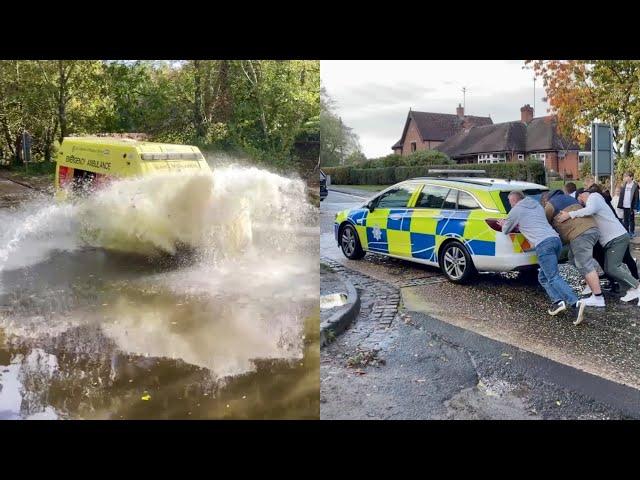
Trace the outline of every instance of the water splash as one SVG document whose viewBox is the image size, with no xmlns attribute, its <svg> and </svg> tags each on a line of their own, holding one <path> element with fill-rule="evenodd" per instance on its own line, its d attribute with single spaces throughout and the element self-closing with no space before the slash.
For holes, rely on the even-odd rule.
<svg viewBox="0 0 640 480">
<path fill-rule="evenodd" d="M 29 345 L 45 344 L 63 357 L 90 354 L 92 358 L 111 354 L 111 349 L 128 354 L 180 360 L 209 370 L 216 380 L 254 370 L 255 358 L 300 360 L 303 349 L 303 325 L 311 304 L 316 306 L 319 287 L 318 262 L 318 210 L 307 202 L 304 182 L 254 168 L 227 166 L 206 174 L 157 175 L 119 181 L 89 197 L 60 205 L 47 198 L 31 202 L 16 210 L 0 210 L 0 243 L 0 295 L 3 279 L 25 279 L 22 287 L 8 282 L 7 315 L 0 314 L 0 328 Z M 191 251 L 190 262 L 180 263 L 174 268 L 140 268 L 140 263 L 126 262 L 107 252 L 115 250 L 153 259 L 165 255 L 174 255 L 184 248 Z M 75 376 L 62 361 L 60 367 L 70 379 Z"/>
</svg>

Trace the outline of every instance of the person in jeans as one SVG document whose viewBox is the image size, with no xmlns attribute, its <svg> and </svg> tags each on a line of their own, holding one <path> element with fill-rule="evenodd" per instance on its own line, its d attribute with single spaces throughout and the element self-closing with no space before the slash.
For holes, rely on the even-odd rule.
<svg viewBox="0 0 640 480">
<path fill-rule="evenodd" d="M 627 302 L 640 298 L 640 282 L 634 278 L 624 261 L 625 254 L 629 246 L 630 238 L 613 211 L 607 203 L 602 195 L 585 191 L 580 195 L 579 200 L 586 206 L 582 209 L 570 211 L 561 211 L 557 218 L 561 223 L 573 218 L 579 218 L 587 216 L 593 216 L 600 234 L 599 242 L 604 249 L 605 253 L 604 271 L 623 285 L 630 287 L 621 300 Z"/>
<path fill-rule="evenodd" d="M 591 217 L 586 217 L 571 219 L 563 223 L 558 222 L 555 218 L 561 210 L 570 211 L 581 209 L 582 205 L 573 197 L 564 193 L 560 190 L 543 193 L 541 200 L 548 221 L 559 234 L 563 244 L 569 244 L 569 261 L 573 264 L 584 278 L 591 291 L 592 295 L 584 300 L 586 306 L 605 307 L 605 302 L 601 290 L 599 276 L 597 270 L 598 264 L 593 257 L 593 250 L 599 239 L 599 232 L 595 220 Z"/>
<path fill-rule="evenodd" d="M 629 248 L 627 248 L 624 256 L 623 261 L 630 271 L 632 276 L 637 280 L 640 280 L 640 278 L 636 261 L 632 256 Z M 595 245 L 593 255 L 594 258 L 604 270 L 605 260 L 605 252 L 603 247 L 599 243 Z M 616 280 L 605 273 L 605 278 L 609 281 L 609 285 L 608 289 L 613 293 L 619 292 L 620 286 Z M 606 202 L 607 198 L 604 195 L 600 186 L 594 183 L 588 189 L 589 193 L 593 193 L 602 195 Z M 621 225 L 623 225 L 623 221 L 618 216 L 611 202 L 607 202 L 607 206 L 615 213 Z M 584 295 L 592 293 L 588 284 L 582 293 Z M 583 190 L 578 189 L 578 196 L 579 197 Z"/>
<path fill-rule="evenodd" d="M 585 303 L 579 299 L 573 290 L 560 275 L 558 267 L 558 259 L 563 246 L 559 235 L 551 226 L 547 220 L 544 210 L 539 202 L 526 196 L 520 191 L 512 191 L 508 196 L 509 203 L 512 207 L 506 219 L 499 222 L 505 235 L 510 233 L 517 227 L 531 245 L 535 248 L 539 265 L 538 280 L 553 303 L 547 312 L 551 315 L 556 315 L 570 307 L 578 311 L 576 323 L 581 323 L 584 311 Z"/>
<path fill-rule="evenodd" d="M 625 229 L 630 233 L 631 237 L 635 236 L 635 211 L 637 207 L 639 197 L 638 188 L 638 183 L 634 181 L 634 172 L 626 172 L 623 176 L 623 183 L 618 201 L 617 208 L 622 209 L 623 211 L 623 220 Z"/>
</svg>

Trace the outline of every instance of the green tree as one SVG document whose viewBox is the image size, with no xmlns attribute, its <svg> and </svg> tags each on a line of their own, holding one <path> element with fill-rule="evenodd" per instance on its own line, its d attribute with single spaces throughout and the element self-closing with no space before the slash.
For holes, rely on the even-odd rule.
<svg viewBox="0 0 640 480">
<path fill-rule="evenodd" d="M 358 158 L 365 156 L 361 153 L 358 137 L 351 129 L 343 123 L 341 118 L 335 112 L 335 102 L 322 86 L 320 94 L 320 135 L 321 139 L 320 156 L 321 165 L 326 166 L 334 166 L 350 163 L 346 160 L 354 155 Z"/>
<path fill-rule="evenodd" d="M 447 155 L 442 152 L 435 150 L 419 150 L 408 155 L 405 159 L 404 163 L 408 166 L 437 165 L 442 165 L 455 164 L 455 162 L 449 159 Z"/>
<path fill-rule="evenodd" d="M 531 65 L 535 73 L 542 78 L 552 112 L 558 115 L 559 128 L 565 137 L 582 142 L 589 136 L 589 126 L 591 122 L 598 121 L 611 124 L 613 129 L 616 153 L 624 157 L 630 156 L 640 133 L 640 106 L 638 102 L 640 95 L 640 61 L 632 60 L 574 60 L 568 61 L 550 60 L 526 61 L 526 65 Z"/>
</svg>

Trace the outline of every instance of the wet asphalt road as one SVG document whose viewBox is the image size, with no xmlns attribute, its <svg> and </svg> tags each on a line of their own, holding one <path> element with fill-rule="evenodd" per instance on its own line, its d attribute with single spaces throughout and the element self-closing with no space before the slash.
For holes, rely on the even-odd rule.
<svg viewBox="0 0 640 480">
<path fill-rule="evenodd" d="M 575 328 L 568 317 L 550 318 L 545 312 L 548 300 L 537 283 L 518 278 L 515 274 L 484 274 L 473 285 L 461 286 L 444 281 L 437 269 L 369 254 L 361 261 L 350 261 L 343 256 L 333 239 L 333 217 L 337 211 L 363 203 L 364 198 L 331 191 L 321 207 L 321 257 L 335 261 L 348 268 L 399 288 L 407 323 L 396 318 L 389 333 L 390 341 L 380 346 L 379 356 L 385 359 L 385 365 L 368 366 L 357 373 L 346 364 L 358 349 L 357 342 L 350 341 L 350 330 L 323 351 L 321 369 L 321 414 L 323 418 L 339 418 L 347 412 L 354 418 L 619 418 L 640 416 L 640 398 L 636 389 L 640 386 L 640 307 L 620 303 L 616 296 L 607 295 L 607 307 L 602 311 L 588 310 L 584 324 Z M 565 266 L 562 273 L 578 287 L 578 276 L 573 267 Z M 518 352 L 518 369 L 510 360 L 507 348 Z M 428 383 L 434 387 L 425 393 L 417 387 Z M 491 383 L 501 385 L 499 395 L 492 391 Z M 550 370 L 563 373 L 550 376 L 541 374 Z M 429 342 L 441 353 L 429 352 Z M 387 402 L 394 413 L 384 412 Z M 433 330 L 439 325 L 440 332 L 434 337 Z M 473 338 L 471 345 L 461 340 L 465 339 Z M 413 387 L 408 375 L 416 378 Z M 457 331 L 466 332 L 453 339 Z M 625 393 L 612 394 L 620 389 Z"/>
</svg>

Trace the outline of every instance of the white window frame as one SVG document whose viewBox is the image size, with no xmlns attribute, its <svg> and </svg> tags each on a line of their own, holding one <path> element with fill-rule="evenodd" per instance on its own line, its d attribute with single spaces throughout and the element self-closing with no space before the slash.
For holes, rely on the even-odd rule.
<svg viewBox="0 0 640 480">
<path fill-rule="evenodd" d="M 518 153 L 517 158 L 520 161 L 524 161 L 525 157 L 525 155 L 523 154 L 519 154 Z"/>
</svg>

